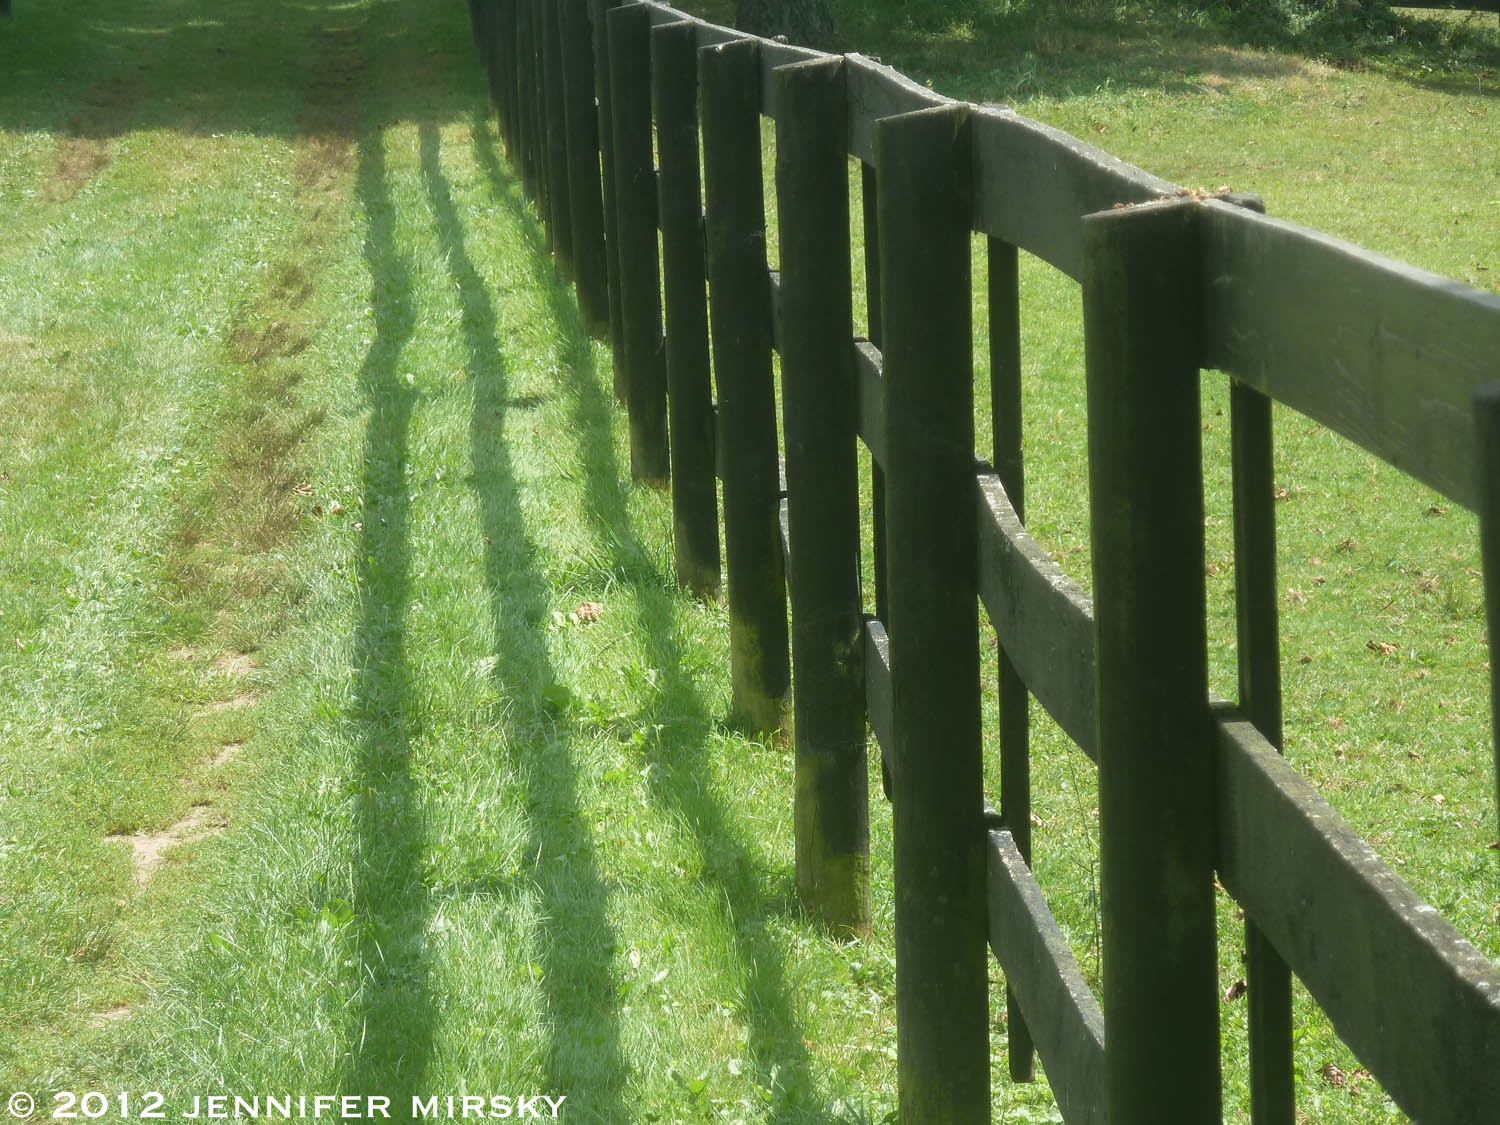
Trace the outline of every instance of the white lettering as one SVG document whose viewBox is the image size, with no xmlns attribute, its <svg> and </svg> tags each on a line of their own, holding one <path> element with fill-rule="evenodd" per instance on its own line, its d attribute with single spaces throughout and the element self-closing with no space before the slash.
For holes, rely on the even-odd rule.
<svg viewBox="0 0 1500 1125">
<path fill-rule="evenodd" d="M 411 1099 L 411 1116 L 415 1118 L 437 1117 L 437 1096 L 433 1096 L 424 1102 L 419 1096 L 413 1095 Z"/>
<path fill-rule="evenodd" d="M 366 1116 L 373 1117 L 378 1113 L 382 1117 L 389 1119 L 389 1098 L 384 1096 L 370 1096 L 367 1100 Z"/>
</svg>

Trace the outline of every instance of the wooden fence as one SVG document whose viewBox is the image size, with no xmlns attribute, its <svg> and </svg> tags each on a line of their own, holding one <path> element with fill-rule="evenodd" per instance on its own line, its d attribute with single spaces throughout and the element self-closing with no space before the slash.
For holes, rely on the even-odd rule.
<svg viewBox="0 0 1500 1125">
<path fill-rule="evenodd" d="M 1500 629 L 1500 391 L 1485 387 L 1500 353 L 1500 300 L 1218 198 L 1200 199 L 1010 110 L 953 103 L 861 55 L 829 56 L 703 24 L 660 4 L 593 0 L 469 0 L 504 139 L 589 328 L 611 340 L 637 480 L 672 486 L 678 580 L 700 593 L 720 587 L 716 475 L 721 479 L 735 707 L 759 729 L 794 729 L 797 879 L 803 900 L 838 930 L 869 926 L 865 726 L 876 732 L 893 808 L 900 1118 L 904 1125 L 989 1120 L 988 955 L 996 956 L 1007 980 L 1011 1074 L 1029 1078 L 1038 1053 L 1067 1122 L 1219 1122 L 1222 1113 L 1214 878 L 1246 911 L 1254 1121 L 1293 1122 L 1290 973 L 1296 973 L 1364 1064 L 1415 1120 L 1469 1125 L 1500 1121 L 1500 973 L 1404 884 L 1282 758 L 1270 405 L 1280 400 L 1480 514 L 1490 632 Z M 1085 595 L 1025 532 L 1021 446 L 1017 251 L 1033 253 L 1082 283 L 1085 316 L 1093 589 Z M 1103 1006 L 1091 992 L 1030 873 L 1028 697 L 1034 697 L 1099 767 Z M 1208 697 L 1199 388 L 1202 368 L 1231 378 L 1239 702 Z M 995 444 L 988 464 L 975 462 L 970 255 L 971 231 L 988 236 L 988 306 Z M 982 793 L 978 604 L 984 603 L 1000 642 L 1001 784 L 997 811 Z M 870 340 L 852 334 L 849 156 L 861 161 Z M 874 456 L 875 616 L 862 613 L 857 443 Z M 760 117 L 775 119 L 779 271 L 768 270 Z M 772 349 L 781 359 L 784 467 L 779 457 Z"/>
</svg>

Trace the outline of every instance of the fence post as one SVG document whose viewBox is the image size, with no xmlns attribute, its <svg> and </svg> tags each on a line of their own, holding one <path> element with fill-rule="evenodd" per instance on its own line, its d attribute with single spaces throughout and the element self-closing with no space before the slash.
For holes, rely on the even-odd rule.
<svg viewBox="0 0 1500 1125">
<path fill-rule="evenodd" d="M 780 478 L 771 356 L 772 336 L 770 286 L 765 247 L 765 217 L 761 164 L 759 44 L 746 39 L 703 49 L 699 55 L 707 216 L 706 235 L 713 355 L 717 381 L 723 473 L 725 534 L 734 708 L 738 718 L 759 732 L 786 730 L 788 723 L 789 666 L 784 569 L 779 522 Z"/>
<path fill-rule="evenodd" d="M 560 52 L 562 66 L 573 251 L 579 313 L 583 328 L 596 338 L 606 333 L 608 325 L 608 296 L 600 174 L 600 146 L 594 89 L 594 58 L 586 0 L 560 0 Z"/>
<path fill-rule="evenodd" d="M 656 183 L 653 162 L 650 73 L 650 11 L 645 5 L 628 4 L 607 13 L 609 46 L 621 310 L 623 365 L 630 434 L 632 478 L 657 487 L 666 487 L 669 475 L 666 393 L 658 264 Z"/>
<path fill-rule="evenodd" d="M 520 169 L 519 101 L 516 45 L 517 39 L 517 0 L 493 0 L 496 11 L 497 36 L 496 41 L 496 66 L 501 97 L 500 115 L 506 150 L 514 167 Z"/>
<path fill-rule="evenodd" d="M 1272 400 L 1239 380 L 1230 380 L 1231 453 L 1234 526 L 1239 706 L 1270 744 L 1283 748 L 1279 631 L 1277 601 Z M 1296 1118 L 1293 1060 L 1291 975 L 1287 966 L 1253 921 L 1246 919 L 1245 936 L 1252 1125 L 1291 1125 Z M 1240 205 L 1264 214 L 1264 203 L 1255 196 L 1239 196 Z"/>
<path fill-rule="evenodd" d="M 841 58 L 831 58 L 784 66 L 772 73 L 776 116 L 776 178 L 781 254 L 781 360 L 789 528 L 792 547 L 788 583 L 791 597 L 794 692 L 796 865 L 799 896 L 806 907 L 836 931 L 852 935 L 869 930 L 869 840 L 860 575 L 860 519 L 849 234 L 846 79 Z"/>
<path fill-rule="evenodd" d="M 878 225 L 879 186 L 875 166 L 861 163 L 862 213 L 865 246 L 865 263 L 868 331 L 871 343 L 878 349 L 883 347 L 881 301 L 880 297 L 881 249 Z M 872 567 L 875 590 L 875 616 L 883 622 L 888 622 L 886 533 L 885 472 L 880 464 L 872 459 Z"/>
<path fill-rule="evenodd" d="M 543 63 L 544 41 L 543 16 L 545 0 L 521 0 L 527 9 L 528 37 L 526 61 L 531 98 L 533 163 L 537 190 L 536 205 L 543 223 L 545 251 L 550 254 L 555 252 L 556 244 L 551 205 L 553 171 L 550 166 L 550 149 L 548 141 L 548 117 L 546 109 L 546 80 Z"/>
<path fill-rule="evenodd" d="M 886 508 L 893 747 L 892 778 L 899 1112 L 905 1125 L 989 1121 L 988 980 L 977 605 L 970 269 L 970 108 L 954 105 L 882 119 L 875 126 L 886 418 Z"/>
<path fill-rule="evenodd" d="M 520 186 L 528 199 L 537 199 L 537 172 L 531 162 L 531 135 L 532 125 L 531 100 L 536 88 L 531 84 L 531 0 L 509 0 L 515 11 L 514 24 L 516 31 L 510 45 L 514 52 L 514 71 L 516 75 L 516 150 L 513 154 L 520 169 Z"/>
<path fill-rule="evenodd" d="M 606 259 L 608 334 L 611 352 L 614 393 L 618 401 L 625 402 L 626 386 L 623 358 L 621 292 L 613 131 L 613 120 L 609 55 L 607 13 L 619 5 L 620 0 L 589 0 L 593 26 L 594 64 L 601 162 L 602 205 Z"/>
<path fill-rule="evenodd" d="M 663 261 L 667 375 L 676 579 L 679 585 L 703 597 L 716 598 L 721 587 L 714 421 L 710 370 L 703 216 L 699 164 L 697 92 L 697 24 L 684 21 L 653 28 L 651 46 L 659 167 L 659 203 Z"/>
<path fill-rule="evenodd" d="M 1154 1125 L 1162 1120 L 1216 1122 L 1221 1118 L 1215 904 L 1213 874 L 1215 793 L 1207 678 L 1199 387 L 1201 281 L 1197 204 L 1187 201 L 1114 210 L 1085 218 L 1083 272 L 1095 622 L 1107 1107 L 1111 1125 Z"/>
<path fill-rule="evenodd" d="M 1480 388 L 1474 395 L 1474 409 L 1477 431 L 1480 530 L 1484 593 L 1489 638 L 1500 636 L 1500 382 L 1491 382 Z M 1500 808 L 1500 669 L 1496 669 L 1491 660 L 1492 749 L 1494 754 L 1497 808 Z"/>
<path fill-rule="evenodd" d="M 542 21 L 543 97 L 549 176 L 549 205 L 554 238 L 556 267 L 561 277 L 570 281 L 574 275 L 570 175 L 568 156 L 560 34 L 562 0 L 537 0 Z"/>
<path fill-rule="evenodd" d="M 994 468 L 1019 519 L 1024 523 L 1025 515 L 1022 439 L 1023 425 L 1020 342 L 1018 254 L 1016 246 L 995 238 L 987 239 L 988 312 L 990 345 L 991 399 Z M 1029 691 L 1002 646 L 998 648 L 998 695 L 1000 766 L 1000 814 L 1024 862 L 1030 865 L 1032 854 L 1029 732 Z M 1008 986 L 1006 994 L 1009 1074 L 1014 1081 L 1030 1082 L 1035 1076 L 1034 1044 L 1018 1001 Z"/>
</svg>

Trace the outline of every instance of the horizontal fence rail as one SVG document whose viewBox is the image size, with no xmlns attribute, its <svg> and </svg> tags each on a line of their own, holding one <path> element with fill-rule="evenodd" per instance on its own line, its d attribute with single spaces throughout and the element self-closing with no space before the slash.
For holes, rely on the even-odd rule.
<svg viewBox="0 0 1500 1125">
<path fill-rule="evenodd" d="M 899 1112 L 903 1123 L 987 1121 L 991 1086 L 986 946 L 1005 974 L 1011 1077 L 1029 1079 L 1039 1056 L 1065 1121 L 1128 1124 L 1221 1119 L 1215 880 L 1245 909 L 1253 1121 L 1294 1122 L 1290 980 L 1297 975 L 1371 1073 L 1414 1120 L 1461 1125 L 1500 1120 L 1500 972 L 1404 883 L 1282 757 L 1270 405 L 1283 402 L 1479 514 L 1490 631 L 1500 615 L 1500 299 L 1268 216 L 1255 196 L 1198 197 L 1005 107 L 958 104 L 859 54 L 833 56 L 711 25 L 649 0 L 471 0 L 475 33 L 503 137 L 563 274 L 576 280 L 581 323 L 610 340 L 636 480 L 672 487 L 676 574 L 682 587 L 713 597 L 726 579 L 735 709 L 752 729 L 792 734 L 798 894 L 839 934 L 870 927 L 866 725 L 893 808 Z M 1017 257 L 1025 250 L 1082 284 L 1089 408 L 1092 593 L 1068 577 L 1025 530 Z M 1029 706 L 1033 697 L 1099 768 L 1104 1002 L 1094 995 L 1031 873 Z M 1230 378 L 1239 700 L 1211 699 L 1207 682 L 1199 389 L 1204 368 Z M 986 235 L 993 453 L 975 460 L 969 256 L 972 233 Z M 999 810 L 987 803 L 981 776 L 978 611 L 984 606 L 999 648 Z M 849 159 L 860 161 L 869 338 L 852 334 Z M 874 615 L 863 613 L 858 472 L 860 446 L 872 461 Z M 775 120 L 776 182 L 762 181 L 762 116 Z M 781 261 L 767 262 L 766 191 L 775 192 Z"/>
</svg>

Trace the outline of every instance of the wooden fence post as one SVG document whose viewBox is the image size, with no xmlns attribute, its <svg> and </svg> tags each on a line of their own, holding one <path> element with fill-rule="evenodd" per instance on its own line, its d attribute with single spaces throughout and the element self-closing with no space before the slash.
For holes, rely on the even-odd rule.
<svg viewBox="0 0 1500 1125">
<path fill-rule="evenodd" d="M 493 0 L 496 11 L 496 65 L 500 95 L 500 119 L 507 153 L 518 172 L 520 168 L 519 101 L 516 46 L 517 36 L 517 0 Z"/>
<path fill-rule="evenodd" d="M 531 134 L 537 195 L 535 200 L 543 225 L 545 251 L 550 254 L 555 252 L 556 244 L 551 208 L 552 176 L 546 106 L 546 83 L 543 60 L 544 49 L 543 8 L 545 0 L 521 0 L 527 12 L 528 39 L 526 56 L 527 82 L 530 89 Z"/>
<path fill-rule="evenodd" d="M 1151 1125 L 1163 1121 L 1218 1122 L 1221 1114 L 1214 880 L 1215 798 L 1210 714 L 1208 710 L 1199 383 L 1201 279 L 1197 205 L 1190 201 L 1133 207 L 1086 218 L 1083 268 L 1095 629 L 1107 1107 L 1111 1125 Z"/>
<path fill-rule="evenodd" d="M 650 11 L 644 5 L 632 4 L 613 9 L 606 18 L 609 43 L 623 357 L 629 423 L 632 478 L 655 487 L 665 487 L 670 476 L 658 258 L 656 178 L 654 173 L 650 75 Z"/>
<path fill-rule="evenodd" d="M 594 56 L 586 0 L 560 0 L 560 54 L 562 62 L 573 252 L 579 314 L 584 329 L 596 338 L 608 332 L 608 295 L 600 173 L 600 142 L 594 90 Z"/>
<path fill-rule="evenodd" d="M 526 13 L 529 9 L 529 0 L 509 0 L 514 10 L 514 34 L 509 45 L 514 54 L 511 64 L 516 78 L 516 147 L 511 155 L 520 174 L 520 189 L 529 200 L 537 197 L 531 163 L 531 71 L 526 60 L 526 47 L 530 41 L 526 29 Z"/>
<path fill-rule="evenodd" d="M 868 329 L 870 342 L 878 349 L 882 347 L 882 309 L 880 297 L 881 251 L 878 224 L 879 186 L 875 166 L 861 163 L 862 217 L 865 242 L 865 267 Z M 888 621 L 885 491 L 885 471 L 876 460 L 872 465 L 872 567 L 875 590 L 875 616 L 883 622 Z"/>
<path fill-rule="evenodd" d="M 1480 530 L 1485 603 L 1489 638 L 1500 636 L 1500 382 L 1491 382 L 1480 388 L 1474 395 L 1474 410 L 1477 432 Z M 1491 660 L 1492 749 L 1494 754 L 1497 808 L 1500 808 L 1500 669 L 1496 669 Z"/>
<path fill-rule="evenodd" d="M 539 144 L 540 111 L 538 105 L 541 94 L 536 56 L 538 52 L 536 0 L 516 0 L 518 11 L 518 34 L 517 38 L 519 106 L 523 143 L 523 183 L 529 198 L 537 208 L 542 224 L 546 248 L 550 252 L 550 230 L 546 228 L 544 151 Z"/>
<path fill-rule="evenodd" d="M 988 310 L 990 346 L 991 398 L 994 468 L 1019 519 L 1024 523 L 1025 513 L 1022 438 L 1023 424 L 1020 342 L 1018 252 L 1014 245 L 991 237 L 987 241 Z M 1030 865 L 1032 854 L 1028 689 L 1002 646 L 997 654 L 1000 763 L 1000 814 L 1024 862 Z M 1007 987 L 1008 1068 L 1013 1081 L 1032 1081 L 1035 1076 L 1034 1044 L 1014 992 Z"/>
<path fill-rule="evenodd" d="M 794 692 L 796 865 L 799 896 L 806 907 L 838 933 L 865 933 L 870 925 L 869 844 L 861 588 L 857 414 L 850 279 L 847 95 L 842 59 L 830 58 L 780 67 L 772 74 L 776 116 L 776 177 L 781 255 L 781 358 L 788 508 Z"/>
<path fill-rule="evenodd" d="M 892 725 L 892 780 L 899 1110 L 903 1125 L 989 1121 L 988 965 L 978 648 L 970 270 L 970 108 L 953 105 L 885 118 L 875 126 L 886 418 L 886 502 Z"/>
<path fill-rule="evenodd" d="M 608 336 L 611 348 L 614 393 L 618 401 L 625 402 L 626 386 L 623 355 L 621 293 L 613 122 L 607 13 L 619 5 L 620 0 L 589 0 L 595 53 L 594 67 L 600 143 L 602 204 L 606 257 Z"/>
<path fill-rule="evenodd" d="M 780 477 L 772 364 L 772 311 L 765 243 L 765 218 L 761 162 L 759 46 L 755 40 L 746 39 L 703 49 L 699 55 L 706 199 L 706 236 L 713 355 L 717 381 L 723 473 L 725 535 L 734 708 L 738 718 L 760 733 L 787 729 L 790 677 L 783 556 L 779 520 Z"/>
<path fill-rule="evenodd" d="M 1234 525 L 1239 705 L 1244 713 L 1273 746 L 1283 748 L 1279 631 L 1277 601 L 1272 400 L 1239 380 L 1230 380 L 1231 451 Z M 1256 924 L 1246 919 L 1245 936 L 1252 1125 L 1292 1125 L 1296 1117 L 1292 1025 L 1291 972 Z M 1264 214 L 1264 203 L 1255 197 L 1242 196 L 1239 204 Z"/>
<path fill-rule="evenodd" d="M 710 366 L 702 196 L 699 171 L 697 88 L 697 24 L 685 21 L 653 28 L 651 48 L 659 166 L 659 201 L 664 281 L 664 299 L 675 565 L 678 584 L 702 597 L 717 598 L 721 586 L 714 420 Z"/>
<path fill-rule="evenodd" d="M 570 281 L 574 277 L 570 174 L 568 160 L 566 121 L 560 35 L 561 0 L 537 0 L 542 21 L 543 97 L 549 177 L 549 205 L 554 238 L 556 268 L 561 277 Z"/>
</svg>

